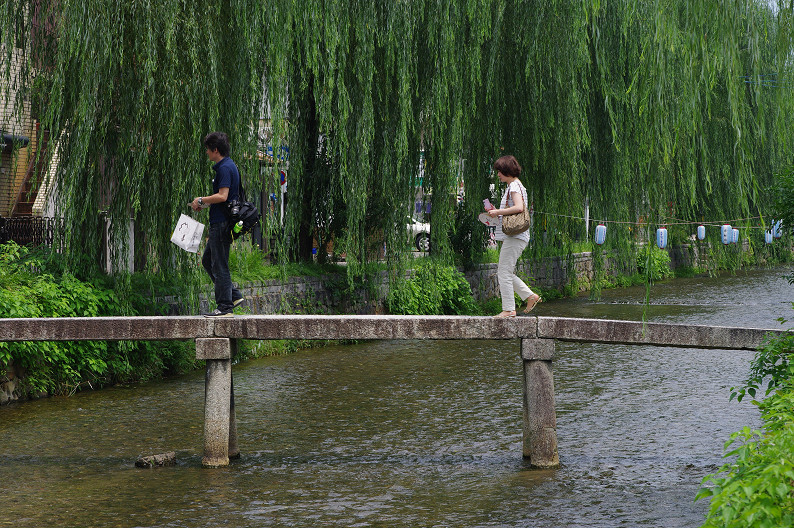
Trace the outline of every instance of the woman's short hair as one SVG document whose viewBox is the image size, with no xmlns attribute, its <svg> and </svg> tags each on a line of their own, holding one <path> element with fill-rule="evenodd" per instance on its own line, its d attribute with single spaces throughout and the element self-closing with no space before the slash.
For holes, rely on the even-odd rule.
<svg viewBox="0 0 794 528">
<path fill-rule="evenodd" d="M 493 167 L 496 171 L 509 176 L 518 178 L 520 176 L 522 169 L 516 158 L 511 155 L 505 155 L 496 160 Z"/>
<path fill-rule="evenodd" d="M 212 132 L 205 137 L 203 141 L 204 146 L 212 151 L 213 150 L 217 149 L 220 155 L 224 157 L 228 157 L 230 152 L 229 140 L 227 134 L 220 132 Z"/>
</svg>

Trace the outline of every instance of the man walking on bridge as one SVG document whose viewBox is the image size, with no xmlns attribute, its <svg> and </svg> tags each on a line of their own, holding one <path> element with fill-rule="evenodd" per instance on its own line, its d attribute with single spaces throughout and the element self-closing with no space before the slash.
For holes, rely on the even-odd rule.
<svg viewBox="0 0 794 528">
<path fill-rule="evenodd" d="M 226 208 L 226 201 L 239 199 L 240 177 L 236 164 L 229 158 L 230 148 L 227 135 L 222 132 L 212 132 L 205 137 L 203 142 L 208 157 L 214 164 L 213 195 L 195 198 L 191 204 L 192 210 L 197 211 L 207 206 L 210 207 L 210 223 L 208 240 L 202 259 L 202 264 L 215 286 L 216 309 L 204 317 L 233 317 L 233 308 L 243 302 L 244 298 L 239 290 L 232 285 L 228 262 L 230 247 L 232 241 L 231 228 L 227 219 Z"/>
</svg>

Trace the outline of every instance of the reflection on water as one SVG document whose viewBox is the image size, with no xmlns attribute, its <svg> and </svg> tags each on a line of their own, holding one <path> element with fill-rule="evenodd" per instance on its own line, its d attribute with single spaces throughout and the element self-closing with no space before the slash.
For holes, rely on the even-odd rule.
<svg viewBox="0 0 794 528">
<path fill-rule="evenodd" d="M 17 526 L 179 527 L 354 526 L 610 527 L 615 526 L 698 527 L 708 505 L 692 500 L 703 476 L 719 467 L 723 441 L 744 425 L 759 426 L 756 407 L 728 401 L 729 388 L 744 379 L 752 353 L 588 344 L 558 344 L 555 365 L 560 470 L 530 471 L 521 458 L 521 373 L 517 342 L 411 342 L 389 341 L 314 350 L 234 366 L 239 441 L 243 457 L 225 469 L 202 469 L 203 372 L 168 382 L 100 391 L 0 408 L 0 494 L 5 518 Z M 652 288 L 648 319 L 654 321 L 778 328 L 777 317 L 790 315 L 790 288 L 778 269 L 710 279 L 685 279 L 657 285 Z M 642 319 L 644 288 L 605 291 L 599 303 L 580 298 L 541 304 L 537 314 Z M 132 467 L 137 456 L 177 450 L 179 466 L 144 471 Z"/>
</svg>

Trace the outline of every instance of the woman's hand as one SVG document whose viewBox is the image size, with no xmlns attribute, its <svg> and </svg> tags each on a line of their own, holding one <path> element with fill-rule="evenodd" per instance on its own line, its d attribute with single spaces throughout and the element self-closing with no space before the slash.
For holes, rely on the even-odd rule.
<svg viewBox="0 0 794 528">
<path fill-rule="evenodd" d="M 511 195 L 514 205 L 506 208 L 489 211 L 490 216 L 505 215 L 510 215 L 519 213 L 523 211 L 524 207 L 524 203 L 521 194 L 522 193 L 512 192 Z"/>
<path fill-rule="evenodd" d="M 487 212 L 489 216 L 494 218 L 500 215 L 501 210 L 499 209 L 492 209 L 488 211 Z"/>
</svg>

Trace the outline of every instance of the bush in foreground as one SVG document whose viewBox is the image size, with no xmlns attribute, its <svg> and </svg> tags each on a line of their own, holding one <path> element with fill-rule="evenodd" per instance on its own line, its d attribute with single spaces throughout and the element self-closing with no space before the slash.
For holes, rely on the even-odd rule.
<svg viewBox="0 0 794 528">
<path fill-rule="evenodd" d="M 794 451 L 794 364 L 790 363 L 794 348 L 794 336 L 787 334 L 770 340 L 758 353 L 753 363 L 750 377 L 744 386 L 733 389 L 731 397 L 741 400 L 748 394 L 754 399 L 763 383 L 767 382 L 766 397 L 762 402 L 754 401 L 759 407 L 764 425 L 760 432 L 746 428 L 733 434 L 725 446 L 725 457 L 734 460 L 723 465 L 717 473 L 704 478 L 703 485 L 695 500 L 711 497 L 710 507 L 704 527 L 747 528 L 776 528 L 794 525 L 794 460 L 791 455 Z"/>
<path fill-rule="evenodd" d="M 0 342 L 0 372 L 15 371 L 25 383 L 17 389 L 24 396 L 70 394 L 85 386 L 94 387 L 117 383 L 147 380 L 189 369 L 193 364 L 192 343 L 172 342 L 128 342 L 80 341 L 76 342 Z M 15 318 L 40 317 L 90 317 L 124 315 L 157 315 L 167 308 L 153 301 L 154 295 L 150 291 L 148 296 L 130 285 L 130 277 L 118 277 L 115 281 L 126 280 L 126 284 L 113 284 L 113 279 L 99 276 L 91 280 L 82 280 L 60 268 L 56 256 L 44 251 L 33 251 L 11 242 L 0 246 L 0 317 Z M 122 296 L 117 292 L 126 290 Z"/>
</svg>

